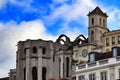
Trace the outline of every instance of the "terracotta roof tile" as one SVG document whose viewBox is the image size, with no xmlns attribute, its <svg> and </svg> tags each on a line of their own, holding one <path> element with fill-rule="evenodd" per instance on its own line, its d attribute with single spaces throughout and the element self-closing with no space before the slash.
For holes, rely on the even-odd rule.
<svg viewBox="0 0 120 80">
<path fill-rule="evenodd" d="M 102 55 L 97 59 L 100 60 L 112 57 L 112 52 L 111 51 L 109 52 L 102 53 Z"/>
</svg>

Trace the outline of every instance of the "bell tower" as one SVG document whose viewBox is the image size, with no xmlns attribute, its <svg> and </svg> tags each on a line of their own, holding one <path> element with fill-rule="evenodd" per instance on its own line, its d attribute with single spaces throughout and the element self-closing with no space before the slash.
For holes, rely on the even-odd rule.
<svg viewBox="0 0 120 80">
<path fill-rule="evenodd" d="M 106 13 L 105 13 L 98 7 L 96 7 L 93 11 L 89 12 L 88 17 L 89 18 L 88 25 L 89 25 L 88 30 L 88 42 L 91 43 L 92 43 L 98 46 L 102 46 L 102 42 L 103 44 L 102 39 L 103 33 L 108 32 L 107 25 L 107 17 L 108 17 Z"/>
</svg>

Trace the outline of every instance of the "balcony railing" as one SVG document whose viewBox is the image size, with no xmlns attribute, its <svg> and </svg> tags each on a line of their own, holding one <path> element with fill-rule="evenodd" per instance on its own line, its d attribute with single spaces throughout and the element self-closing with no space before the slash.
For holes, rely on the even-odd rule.
<svg viewBox="0 0 120 80">
<path fill-rule="evenodd" d="M 80 64 L 76 67 L 76 71 L 81 71 L 89 69 L 93 69 L 91 68 L 95 69 L 93 68 L 103 67 L 109 65 L 113 65 L 119 63 L 120 63 L 120 56 L 118 57 L 114 57 L 110 58 L 97 61 L 87 63 L 81 64 Z"/>
</svg>

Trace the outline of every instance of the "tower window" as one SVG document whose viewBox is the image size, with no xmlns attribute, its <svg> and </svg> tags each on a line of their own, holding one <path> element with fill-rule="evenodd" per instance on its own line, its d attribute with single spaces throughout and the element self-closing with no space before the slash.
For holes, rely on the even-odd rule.
<svg viewBox="0 0 120 80">
<path fill-rule="evenodd" d="M 94 40 L 94 31 L 91 31 L 91 42 L 95 41 Z"/>
<path fill-rule="evenodd" d="M 33 47 L 33 53 L 37 53 L 37 48 L 35 47 Z"/>
<path fill-rule="evenodd" d="M 101 17 L 99 20 L 99 25 L 101 25 Z"/>
<path fill-rule="evenodd" d="M 103 19 L 103 26 L 105 26 L 105 19 Z"/>
<path fill-rule="evenodd" d="M 109 46 L 109 38 L 106 38 L 106 46 Z"/>
<path fill-rule="evenodd" d="M 92 18 L 91 21 L 92 25 L 94 25 L 94 18 Z"/>
</svg>

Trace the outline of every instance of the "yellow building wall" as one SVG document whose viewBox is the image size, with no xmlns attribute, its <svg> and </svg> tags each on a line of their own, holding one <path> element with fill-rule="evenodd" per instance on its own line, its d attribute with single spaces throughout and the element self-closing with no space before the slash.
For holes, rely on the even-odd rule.
<svg viewBox="0 0 120 80">
<path fill-rule="evenodd" d="M 104 34 L 103 41 L 104 45 L 103 48 L 103 52 L 106 52 L 111 51 L 112 47 L 119 46 L 120 46 L 120 44 L 118 42 L 118 36 L 120 36 L 120 30 L 116 31 L 110 32 Z M 113 46 L 112 43 L 112 37 L 115 37 L 115 44 Z M 109 38 L 109 46 L 106 46 L 106 39 Z"/>
<path fill-rule="evenodd" d="M 82 56 L 82 52 L 83 50 L 87 50 L 88 52 L 88 53 L 93 51 L 93 47 L 94 49 L 95 47 L 91 45 L 87 45 L 85 46 L 75 46 L 73 49 L 73 54 L 74 52 L 73 56 L 73 60 L 84 61 L 88 61 L 89 57 L 88 55 L 85 57 Z"/>
</svg>

